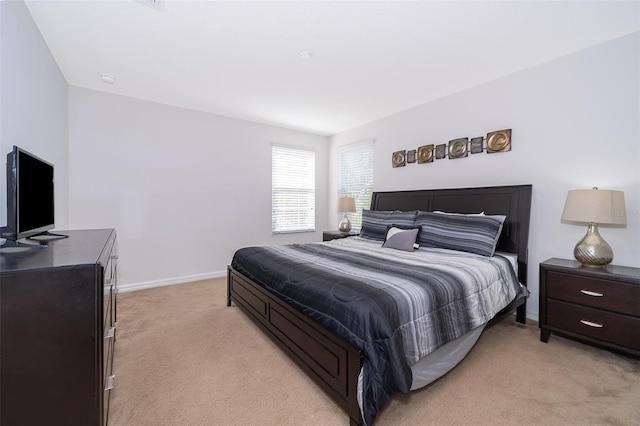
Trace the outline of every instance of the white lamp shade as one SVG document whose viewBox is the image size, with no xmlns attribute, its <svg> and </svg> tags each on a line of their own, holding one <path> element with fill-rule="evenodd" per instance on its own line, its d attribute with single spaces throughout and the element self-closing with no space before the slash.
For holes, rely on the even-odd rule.
<svg viewBox="0 0 640 426">
<path fill-rule="evenodd" d="M 620 225 L 626 225 L 626 209 L 623 191 L 609 190 L 600 190 L 596 188 L 588 190 L 570 190 L 568 193 L 562 215 L 562 221 L 603 224 Z"/>
<path fill-rule="evenodd" d="M 337 212 L 354 212 L 356 211 L 354 198 L 350 197 L 340 197 L 338 201 Z"/>
</svg>

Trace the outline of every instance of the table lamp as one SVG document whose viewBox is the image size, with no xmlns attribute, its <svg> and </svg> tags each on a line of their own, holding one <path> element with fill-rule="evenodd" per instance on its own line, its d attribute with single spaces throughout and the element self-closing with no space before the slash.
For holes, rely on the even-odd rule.
<svg viewBox="0 0 640 426">
<path fill-rule="evenodd" d="M 601 236 L 598 231 L 598 224 L 626 226 L 625 203 L 623 191 L 607 190 L 600 190 L 595 187 L 590 190 L 569 190 L 562 215 L 562 221 L 571 222 L 587 223 L 588 227 L 586 235 L 576 245 L 574 249 L 574 257 L 584 266 L 595 268 L 603 268 L 613 260 L 613 252 L 611 247 Z"/>
<path fill-rule="evenodd" d="M 337 212 L 343 212 L 343 217 L 338 227 L 339 231 L 346 234 L 350 232 L 351 228 L 351 224 L 348 218 L 347 212 L 356 212 L 355 206 L 355 202 L 354 198 L 350 197 L 339 197 L 338 203 Z"/>
</svg>

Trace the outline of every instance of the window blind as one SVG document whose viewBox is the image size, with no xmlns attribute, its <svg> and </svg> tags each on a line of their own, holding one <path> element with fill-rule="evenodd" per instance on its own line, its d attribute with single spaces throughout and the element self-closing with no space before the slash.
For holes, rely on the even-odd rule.
<svg viewBox="0 0 640 426">
<path fill-rule="evenodd" d="M 373 187 L 374 139 L 342 146 L 338 148 L 339 169 L 338 192 L 338 197 L 354 197 L 356 206 L 356 212 L 348 214 L 353 229 L 357 230 L 361 229 L 362 217 L 362 209 L 370 209 Z M 342 217 L 342 213 L 338 213 L 338 222 Z"/>
<path fill-rule="evenodd" d="M 309 150 L 296 148 L 272 145 L 272 233 L 283 233 L 315 231 L 315 152 Z"/>
</svg>

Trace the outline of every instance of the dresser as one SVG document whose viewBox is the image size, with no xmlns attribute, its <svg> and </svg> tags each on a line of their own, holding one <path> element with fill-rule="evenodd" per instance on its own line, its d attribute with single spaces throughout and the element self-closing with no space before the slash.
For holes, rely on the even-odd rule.
<svg viewBox="0 0 640 426">
<path fill-rule="evenodd" d="M 2 349 L 0 353 L 0 424 L 5 425 L 105 425 L 108 421 L 110 390 L 114 381 L 113 361 L 116 333 L 117 257 L 115 249 L 116 231 L 107 230 L 55 231 L 69 238 L 46 240 L 47 248 L 0 249 L 0 297 L 1 301 L 0 322 Z"/>
<path fill-rule="evenodd" d="M 540 340 L 548 343 L 551 332 L 560 334 L 602 347 L 622 352 L 640 357 L 640 268 L 609 265 L 604 269 L 586 268 L 576 261 L 552 258 L 540 264 L 540 312 L 539 325 L 541 333 Z"/>
</svg>

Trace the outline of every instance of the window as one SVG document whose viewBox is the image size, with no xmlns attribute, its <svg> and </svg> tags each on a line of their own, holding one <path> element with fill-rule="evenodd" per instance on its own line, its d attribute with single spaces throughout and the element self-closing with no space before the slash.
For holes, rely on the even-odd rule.
<svg viewBox="0 0 640 426">
<path fill-rule="evenodd" d="M 308 150 L 272 145 L 272 233 L 306 232 L 315 230 L 315 152 Z"/>
<path fill-rule="evenodd" d="M 356 212 L 348 214 L 353 229 L 360 230 L 362 221 L 362 210 L 370 208 L 371 200 L 373 189 L 373 174 L 374 140 L 368 140 L 362 142 L 346 145 L 338 148 L 339 166 L 338 193 L 338 197 L 354 197 L 356 206 Z M 337 221 L 341 220 L 342 214 L 339 212 Z"/>
</svg>

